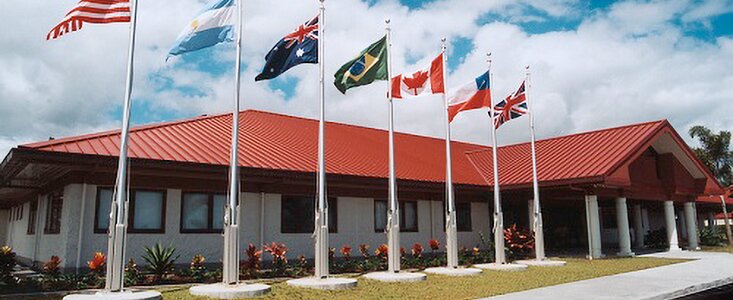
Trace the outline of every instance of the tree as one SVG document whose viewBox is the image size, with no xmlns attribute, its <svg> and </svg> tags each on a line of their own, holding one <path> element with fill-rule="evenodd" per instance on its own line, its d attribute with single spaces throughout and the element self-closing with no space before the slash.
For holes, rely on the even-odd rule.
<svg viewBox="0 0 733 300">
<path fill-rule="evenodd" d="M 697 125 L 692 127 L 689 131 L 690 136 L 699 140 L 701 147 L 692 149 L 703 163 L 710 169 L 713 174 L 723 186 L 730 186 L 733 182 L 733 152 L 730 152 L 731 132 L 727 131 L 721 131 L 716 134 L 706 127 Z"/>
</svg>

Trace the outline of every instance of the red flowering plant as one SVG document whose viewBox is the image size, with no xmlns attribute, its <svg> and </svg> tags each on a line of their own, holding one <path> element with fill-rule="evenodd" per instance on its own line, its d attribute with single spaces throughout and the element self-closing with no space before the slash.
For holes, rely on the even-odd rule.
<svg viewBox="0 0 733 300">
<path fill-rule="evenodd" d="M 348 244 L 344 244 L 346 245 L 343 245 L 340 251 L 341 253 L 345 259 L 345 260 L 349 260 L 351 256 L 351 253 L 352 249 Z"/>
<path fill-rule="evenodd" d="M 387 259 L 388 251 L 388 245 L 384 244 L 382 244 L 378 246 L 374 253 L 375 255 L 376 256 L 382 258 L 386 260 Z"/>
<path fill-rule="evenodd" d="M 250 243 L 245 251 L 246 257 L 247 255 L 247 260 L 242 263 L 241 267 L 241 271 L 245 278 L 248 279 L 256 278 L 260 269 L 261 255 L 262 251 L 257 249 L 257 247 Z"/>
<path fill-rule="evenodd" d="M 57 256 L 51 256 L 50 260 L 44 263 L 43 266 L 43 274 L 52 278 L 57 278 L 60 274 L 60 264 L 62 260 Z"/>
<path fill-rule="evenodd" d="M 263 250 L 271 255 L 273 259 L 272 263 L 273 267 L 274 275 L 280 275 L 285 274 L 286 269 L 288 261 L 286 255 L 288 248 L 283 243 L 279 244 L 274 242 L 268 245 L 263 246 Z"/>
<path fill-rule="evenodd" d="M 516 224 L 514 224 L 508 228 L 504 230 L 504 237 L 507 246 L 507 250 L 509 250 L 510 258 L 515 259 L 519 259 L 528 257 L 531 253 L 534 248 L 535 243 L 533 234 L 528 230 L 523 228 L 519 228 Z"/>
<path fill-rule="evenodd" d="M 91 272 L 100 275 L 104 272 L 105 264 L 106 266 L 106 257 L 104 253 L 100 252 L 96 252 L 94 255 L 92 260 L 87 262 L 89 268 Z"/>
<path fill-rule="evenodd" d="M 367 244 L 360 244 L 359 246 L 359 250 L 361 254 L 364 258 L 369 258 L 370 254 L 369 253 L 369 249 L 371 247 Z"/>
<path fill-rule="evenodd" d="M 412 247 L 412 253 L 413 257 L 418 258 L 420 258 L 421 257 L 424 250 L 422 245 L 419 243 L 415 243 Z"/>
<path fill-rule="evenodd" d="M 434 252 L 440 250 L 440 244 L 436 239 L 432 239 L 428 241 L 428 244 L 431 250 L 432 251 Z"/>
</svg>

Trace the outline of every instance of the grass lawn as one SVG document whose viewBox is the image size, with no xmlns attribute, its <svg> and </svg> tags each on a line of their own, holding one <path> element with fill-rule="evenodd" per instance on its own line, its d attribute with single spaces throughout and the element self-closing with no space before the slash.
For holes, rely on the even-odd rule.
<svg viewBox="0 0 733 300">
<path fill-rule="evenodd" d="M 549 268 L 531 267 L 525 272 L 501 272 L 484 270 L 483 274 L 473 277 L 451 277 L 436 275 L 429 275 L 427 281 L 416 283 L 383 283 L 360 278 L 356 289 L 342 291 L 323 291 L 303 289 L 289 287 L 283 282 L 272 283 L 272 292 L 259 299 L 472 299 L 514 292 L 621 273 L 667 265 L 686 261 L 681 260 L 654 258 L 624 258 L 620 259 L 606 259 L 589 261 L 582 259 L 567 259 L 567 267 Z M 175 289 L 161 289 L 164 299 L 176 299 L 191 300 L 208 298 L 191 296 L 185 287 Z"/>
<path fill-rule="evenodd" d="M 716 252 L 722 252 L 733 253 L 733 246 L 729 245 L 725 246 L 718 246 L 714 247 L 708 246 L 703 246 L 701 247 L 703 251 Z"/>
</svg>

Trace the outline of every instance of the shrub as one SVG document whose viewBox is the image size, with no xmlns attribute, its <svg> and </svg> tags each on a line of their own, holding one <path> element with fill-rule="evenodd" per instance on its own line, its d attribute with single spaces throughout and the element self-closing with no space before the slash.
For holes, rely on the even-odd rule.
<svg viewBox="0 0 733 300">
<path fill-rule="evenodd" d="M 507 250 L 509 250 L 509 257 L 512 259 L 519 259 L 528 257 L 530 255 L 535 243 L 533 234 L 528 230 L 523 228 L 519 228 L 515 223 L 508 228 L 504 230 L 504 238 L 507 244 Z"/>
<path fill-rule="evenodd" d="M 412 253 L 413 257 L 418 258 L 420 258 L 421 257 L 424 250 L 422 245 L 419 243 L 415 243 L 412 247 Z"/>
<path fill-rule="evenodd" d="M 648 232 L 644 239 L 645 244 L 648 248 L 655 249 L 660 249 L 669 247 L 668 245 L 666 229 L 667 228 L 663 227 L 657 230 L 649 231 Z"/>
<path fill-rule="evenodd" d="M 43 264 L 43 274 L 46 276 L 54 278 L 58 277 L 60 274 L 60 267 L 61 259 L 57 256 L 52 256 L 51 259 Z"/>
<path fill-rule="evenodd" d="M 293 275 L 297 277 L 303 277 L 309 274 L 310 273 L 310 269 L 308 263 L 308 262 L 304 255 L 300 255 L 294 269 L 293 270 Z"/>
<path fill-rule="evenodd" d="M 699 232 L 700 240 L 700 244 L 704 246 L 719 246 L 724 243 L 726 239 L 725 235 L 721 232 L 716 231 L 708 228 L 704 228 Z"/>
<path fill-rule="evenodd" d="M 346 244 L 342 246 L 341 251 L 340 251 L 343 256 L 346 260 L 350 260 L 352 248 L 348 245 Z"/>
<path fill-rule="evenodd" d="M 245 252 L 247 256 L 247 260 L 242 264 L 242 272 L 246 279 L 251 279 L 256 278 L 260 269 L 262 251 L 257 249 L 254 245 L 250 243 L 247 248 Z"/>
<path fill-rule="evenodd" d="M 272 264 L 273 262 L 273 270 L 276 276 L 284 274 L 286 270 L 288 261 L 286 255 L 288 248 L 283 244 L 278 244 L 274 242 L 270 244 L 272 245 L 267 245 L 263 246 L 263 250 L 271 255 L 273 259 Z"/>
<path fill-rule="evenodd" d="M 0 249 L 0 284 L 7 285 L 14 285 L 17 283 L 17 279 L 12 275 L 13 269 L 16 264 L 16 253 L 14 253 L 12 247 L 5 246 Z"/>
<path fill-rule="evenodd" d="M 124 282 L 125 286 L 133 286 L 138 285 L 142 281 L 143 277 L 139 270 L 135 261 L 131 258 L 128 262 L 125 267 L 124 274 Z"/>
<path fill-rule="evenodd" d="M 362 255 L 365 259 L 370 257 L 369 250 L 370 246 L 367 244 L 362 244 L 360 245 L 359 246 L 359 250 Z"/>
<path fill-rule="evenodd" d="M 100 275 L 104 272 L 104 268 L 106 264 L 106 257 L 103 253 L 99 252 L 96 252 L 93 257 L 92 260 L 87 262 L 89 268 L 91 272 Z"/>
<path fill-rule="evenodd" d="M 374 253 L 375 255 L 376 256 L 383 259 L 386 259 L 388 254 L 388 245 L 384 244 L 382 244 L 378 246 Z"/>
<path fill-rule="evenodd" d="M 154 276 L 154 281 L 159 281 L 173 270 L 175 261 L 177 260 L 179 256 L 173 256 L 176 250 L 173 246 L 164 247 L 157 243 L 151 248 L 147 247 L 143 248 L 145 253 L 142 258 L 148 263 L 148 268 Z"/>
<path fill-rule="evenodd" d="M 202 282 L 205 280 L 206 276 L 207 269 L 204 264 L 205 262 L 205 257 L 202 255 L 195 255 L 191 260 L 189 268 L 189 273 L 192 279 L 198 282 Z"/>
</svg>

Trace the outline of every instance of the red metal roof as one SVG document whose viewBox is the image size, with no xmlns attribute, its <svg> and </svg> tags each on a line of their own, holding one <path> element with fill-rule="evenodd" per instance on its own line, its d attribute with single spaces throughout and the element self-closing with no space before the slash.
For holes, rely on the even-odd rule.
<svg viewBox="0 0 733 300">
<path fill-rule="evenodd" d="M 561 182 L 582 179 L 602 181 L 604 176 L 608 176 L 614 169 L 629 158 L 648 139 L 667 123 L 666 121 L 656 121 L 614 128 L 570 135 L 538 141 L 536 145 L 537 151 L 538 179 L 542 182 Z M 499 160 L 499 176 L 501 185 L 519 185 L 531 183 L 532 179 L 531 166 L 531 150 L 529 142 L 515 145 L 500 147 L 498 152 Z M 493 181 L 493 164 L 490 150 L 483 149 L 468 154 L 469 159 L 484 176 L 488 182 Z"/>
<path fill-rule="evenodd" d="M 700 196 L 697 198 L 697 202 L 716 204 L 720 205 L 721 204 L 720 195 L 703 195 L 705 196 Z M 732 187 L 728 187 L 725 191 L 725 194 L 723 195 L 727 205 L 733 205 L 733 186 L 730 186 Z"/>
<path fill-rule="evenodd" d="M 539 179 L 544 183 L 587 182 L 599 181 L 625 162 L 662 128 L 671 127 L 667 121 L 656 121 L 553 138 L 537 142 Z M 317 161 L 317 121 L 308 119 L 258 111 L 250 110 L 240 113 L 240 165 L 246 167 L 315 173 Z M 231 114 L 204 116 L 186 120 L 135 127 L 131 130 L 129 156 L 134 158 L 222 165 L 227 165 L 231 130 Z M 330 122 L 326 126 L 327 173 L 334 174 L 386 178 L 388 174 L 388 146 L 387 131 Z M 420 181 L 443 182 L 445 175 L 445 140 L 408 134 L 395 133 L 396 171 L 399 179 Z M 491 181 L 491 157 L 489 147 L 453 141 L 454 184 L 485 185 Z M 111 156 L 118 156 L 119 130 L 80 136 L 23 145 L 19 147 L 46 151 Z M 501 185 L 523 185 L 531 182 L 530 148 L 528 143 L 499 147 Z"/>
</svg>

